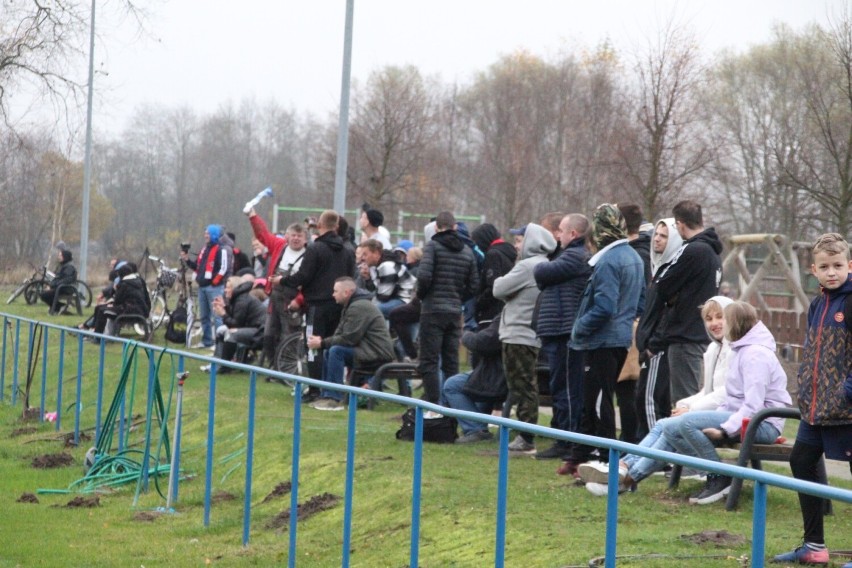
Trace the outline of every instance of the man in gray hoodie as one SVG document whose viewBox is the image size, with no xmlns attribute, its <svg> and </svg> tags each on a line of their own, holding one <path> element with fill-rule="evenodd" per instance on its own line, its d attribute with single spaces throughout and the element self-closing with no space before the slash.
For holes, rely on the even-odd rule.
<svg viewBox="0 0 852 568">
<path fill-rule="evenodd" d="M 517 419 L 535 425 L 538 420 L 538 396 L 535 367 L 539 349 L 539 343 L 532 325 L 532 317 L 539 291 L 534 276 L 534 269 L 537 264 L 548 262 L 548 257 L 556 248 L 556 241 L 551 232 L 539 225 L 530 222 L 526 227 L 521 247 L 520 260 L 510 272 L 494 281 L 493 288 L 494 297 L 505 302 L 499 333 L 502 344 L 502 354 L 510 399 L 517 404 Z M 520 432 L 507 448 L 511 451 L 530 453 L 535 453 L 534 435 Z"/>
</svg>

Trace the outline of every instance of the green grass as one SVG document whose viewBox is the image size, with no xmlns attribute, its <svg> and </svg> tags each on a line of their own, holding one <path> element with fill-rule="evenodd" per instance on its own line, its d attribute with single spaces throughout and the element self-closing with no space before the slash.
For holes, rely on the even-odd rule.
<svg viewBox="0 0 852 568">
<path fill-rule="evenodd" d="M 220 376 L 217 384 L 213 492 L 221 496 L 212 506 L 210 527 L 202 526 L 209 382 L 192 360 L 184 398 L 183 471 L 193 477 L 182 482 L 176 513 L 145 521 L 136 518 L 166 504 L 153 488 L 133 506 L 135 485 L 100 496 L 100 508 L 72 509 L 63 507 L 74 495 L 39 495 L 40 504 L 16 503 L 20 494 L 44 488 L 62 489 L 82 476 L 83 457 L 92 441 L 65 450 L 52 425 L 20 422 L 21 406 L 9 407 L 11 358 L 7 353 L 5 403 L 0 404 L 0 567 L 15 566 L 229 566 L 286 564 L 289 534 L 266 525 L 290 504 L 290 495 L 260 504 L 278 483 L 290 480 L 293 398 L 282 386 L 259 382 L 256 417 L 251 543 L 246 548 L 241 545 L 247 427 L 248 382 L 246 374 Z M 622 555 L 665 554 L 668 558 L 621 560 L 618 566 L 742 566 L 737 558 L 750 555 L 752 493 L 747 482 L 738 511 L 727 513 L 721 504 L 693 507 L 685 501 L 698 485 L 685 480 L 677 491 L 667 492 L 664 478 L 654 477 L 642 483 L 638 492 L 620 499 L 618 552 Z M 496 443 L 472 446 L 428 446 L 424 452 L 420 559 L 423 567 L 472 567 L 493 565 L 497 462 Z M 580 566 L 604 554 L 605 500 L 594 497 L 568 479 L 554 474 L 558 463 L 522 458 L 510 460 L 506 566 Z M 412 444 L 394 440 L 402 408 L 382 403 L 375 411 L 358 413 L 351 565 L 396 568 L 408 565 L 411 518 Z M 325 492 L 344 497 L 347 415 L 304 408 L 299 502 Z M 298 566 L 340 566 L 341 556 L 343 500 L 337 506 L 298 523 Z M 770 487 L 767 553 L 783 552 L 797 544 L 801 531 L 796 495 Z M 85 427 L 94 423 L 97 346 L 85 344 L 81 422 Z M 835 515 L 825 522 L 829 546 L 851 548 L 852 518 L 849 505 L 835 503 Z M 693 544 L 680 537 L 708 530 L 723 530 L 745 537 L 746 542 L 720 548 Z M 78 344 L 70 338 L 66 345 L 63 406 L 73 408 Z M 34 457 L 66 451 L 74 456 L 73 466 L 55 469 L 34 469 L 29 465 Z M 26 307 L 19 301 L 5 311 L 68 325 L 79 323 L 77 317 L 46 318 L 44 307 Z M 122 348 L 108 346 L 106 407 L 116 383 Z M 140 367 L 133 413 L 143 413 L 145 365 Z M 49 382 L 55 390 L 58 341 L 51 332 Z M 12 437 L 14 429 L 36 425 L 35 433 Z M 72 413 L 63 417 L 62 433 L 74 427 Z M 171 368 L 163 368 L 160 381 L 167 387 Z M 141 428 L 130 434 L 131 444 L 142 440 Z M 831 483 L 852 489 L 848 477 Z M 55 398 L 47 396 L 48 407 L 55 406 Z M 682 556 L 702 557 L 687 562 Z"/>
</svg>

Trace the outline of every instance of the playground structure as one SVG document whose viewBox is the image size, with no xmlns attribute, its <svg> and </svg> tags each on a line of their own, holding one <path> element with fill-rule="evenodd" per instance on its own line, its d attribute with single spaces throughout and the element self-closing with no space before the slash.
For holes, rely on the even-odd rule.
<svg viewBox="0 0 852 568">
<path fill-rule="evenodd" d="M 394 240 L 408 239 L 418 245 L 423 245 L 423 228 L 435 214 L 428 214 L 408 212 L 399 209 L 397 213 L 396 229 L 392 230 L 389 224 L 390 216 L 386 217 L 385 224 Z M 301 221 L 305 216 L 318 216 L 324 208 L 296 207 L 287 207 L 275 204 L 272 225 L 272 232 L 284 231 L 287 221 L 283 226 L 279 226 L 279 216 L 283 214 L 288 217 Z M 485 215 L 455 215 L 456 220 L 468 223 L 483 224 L 486 220 Z M 361 213 L 361 209 L 350 209 L 343 212 L 358 233 L 357 222 Z"/>
</svg>

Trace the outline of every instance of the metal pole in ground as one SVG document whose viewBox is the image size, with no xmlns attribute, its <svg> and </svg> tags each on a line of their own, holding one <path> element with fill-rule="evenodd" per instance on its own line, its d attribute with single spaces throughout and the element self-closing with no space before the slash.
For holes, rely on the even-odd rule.
<svg viewBox="0 0 852 568">
<path fill-rule="evenodd" d="M 185 381 L 189 374 L 188 372 L 183 372 L 178 377 L 178 383 L 175 422 L 172 446 L 173 451 L 171 458 L 170 473 L 166 509 L 171 510 L 176 491 L 175 490 L 179 473 L 178 470 L 178 447 L 182 409 L 183 387 Z"/>
</svg>

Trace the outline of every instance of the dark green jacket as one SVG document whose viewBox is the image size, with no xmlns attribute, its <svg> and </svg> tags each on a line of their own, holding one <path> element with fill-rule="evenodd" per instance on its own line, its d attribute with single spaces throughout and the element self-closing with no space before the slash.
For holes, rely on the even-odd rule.
<svg viewBox="0 0 852 568">
<path fill-rule="evenodd" d="M 354 293 L 349 302 L 343 309 L 339 325 L 335 331 L 334 335 L 322 339 L 323 348 L 339 345 L 355 348 L 354 359 L 356 367 L 367 363 L 390 362 L 394 360 L 394 352 L 386 321 L 377 307 L 372 303 L 370 294 L 364 290 L 358 289 Z"/>
</svg>

